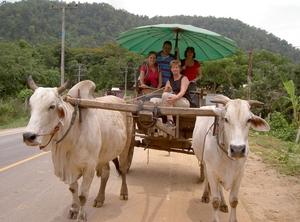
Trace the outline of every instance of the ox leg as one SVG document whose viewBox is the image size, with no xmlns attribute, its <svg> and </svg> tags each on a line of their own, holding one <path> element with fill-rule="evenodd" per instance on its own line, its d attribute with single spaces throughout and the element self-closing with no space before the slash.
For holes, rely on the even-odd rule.
<svg viewBox="0 0 300 222">
<path fill-rule="evenodd" d="M 105 191 L 107 182 L 109 178 L 110 172 L 110 168 L 109 163 L 105 163 L 107 164 L 99 165 L 97 167 L 97 176 L 100 177 L 101 175 L 101 181 L 97 197 L 94 199 L 94 203 L 93 206 L 98 208 L 102 207 L 103 204 L 105 200 Z"/>
<path fill-rule="evenodd" d="M 213 215 L 212 222 L 219 222 L 219 218 L 218 213 L 221 201 L 219 186 L 219 182 L 220 183 L 218 179 L 214 177 L 213 173 L 209 173 L 208 171 L 207 176 L 207 177 L 209 184 L 211 192 L 212 199 Z"/>
<path fill-rule="evenodd" d="M 205 179 L 204 165 L 202 162 L 200 165 L 200 182 L 203 182 Z"/>
<path fill-rule="evenodd" d="M 134 131 L 135 133 L 135 124 L 133 123 L 133 119 L 131 118 L 126 117 L 127 123 L 127 128 L 126 132 L 127 136 L 127 140 L 123 150 L 121 154 L 119 155 L 120 169 L 121 173 L 122 183 L 120 191 L 120 200 L 128 200 L 128 191 L 126 175 L 129 169 L 131 164 L 134 146 L 135 140 Z"/>
<path fill-rule="evenodd" d="M 236 208 L 238 204 L 238 196 L 240 184 L 241 184 L 242 176 L 240 176 L 233 185 L 233 186 L 230 192 L 229 199 L 230 204 L 231 208 L 230 217 L 230 222 L 237 222 L 236 213 Z"/>
<path fill-rule="evenodd" d="M 127 159 L 129 150 L 127 149 L 125 149 L 121 154 L 119 157 L 120 167 L 121 172 L 122 183 L 120 191 L 120 200 L 128 200 L 128 190 L 127 183 L 126 174 L 128 170 L 128 165 L 127 167 L 128 162 Z"/>
<path fill-rule="evenodd" d="M 78 183 L 77 181 L 73 183 L 69 186 L 69 189 L 72 195 L 72 201 L 71 208 L 69 212 L 68 218 L 71 219 L 76 219 L 78 215 L 79 210 L 80 202 L 78 195 Z"/>
<path fill-rule="evenodd" d="M 226 202 L 223 191 L 223 188 L 221 184 L 219 184 L 219 188 L 221 200 L 220 206 L 219 208 L 221 212 L 227 213 L 229 212 L 227 203 Z"/>
<path fill-rule="evenodd" d="M 80 188 L 79 198 L 80 202 L 80 206 L 78 216 L 76 221 L 86 221 L 87 219 L 86 206 L 86 202 L 88 198 L 90 186 L 94 177 L 95 171 L 95 167 L 92 166 L 92 163 L 86 170 L 85 174 L 83 176 L 82 182 Z"/>
<path fill-rule="evenodd" d="M 122 170 L 121 179 L 122 177 L 122 183 L 120 193 L 120 200 L 128 200 L 128 189 L 126 179 L 126 172 L 125 174 Z"/>
<path fill-rule="evenodd" d="M 206 172 L 204 163 L 202 166 L 204 174 L 205 174 L 204 179 L 204 183 L 205 185 L 202 197 L 202 202 L 205 203 L 209 203 L 210 201 L 210 189 L 208 181 Z"/>
</svg>

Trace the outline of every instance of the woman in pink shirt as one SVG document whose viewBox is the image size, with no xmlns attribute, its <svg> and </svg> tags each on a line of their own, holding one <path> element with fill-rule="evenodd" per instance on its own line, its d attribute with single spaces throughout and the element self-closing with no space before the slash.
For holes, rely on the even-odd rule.
<svg viewBox="0 0 300 222">
<path fill-rule="evenodd" d="M 161 88 L 162 84 L 162 74 L 160 68 L 156 63 L 157 54 L 153 51 L 150 51 L 148 54 L 148 60 L 147 64 L 143 65 L 142 66 L 140 70 L 140 75 L 139 79 L 140 83 L 140 87 L 143 88 L 151 87 L 156 88 Z"/>
<path fill-rule="evenodd" d="M 185 53 L 184 52 L 185 58 L 186 59 L 181 60 L 182 66 L 182 74 L 188 78 L 190 82 L 189 86 L 189 90 L 192 91 L 197 91 L 197 86 L 196 81 L 200 79 L 201 79 L 202 75 L 201 67 L 200 63 L 196 60 L 194 59 L 195 57 L 195 51 L 193 47 L 187 47 Z"/>
</svg>

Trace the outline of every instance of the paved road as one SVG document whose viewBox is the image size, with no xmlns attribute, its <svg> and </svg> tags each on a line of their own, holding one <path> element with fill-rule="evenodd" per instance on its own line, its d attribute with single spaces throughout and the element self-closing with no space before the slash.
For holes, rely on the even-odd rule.
<svg viewBox="0 0 300 222">
<path fill-rule="evenodd" d="M 93 200 L 96 196 L 99 184 L 99 179 L 95 178 L 92 184 L 87 204 L 88 222 L 159 222 L 163 221 L 176 222 L 190 221 L 197 222 L 211 221 L 211 205 L 202 203 L 201 200 L 203 184 L 198 182 L 199 174 L 198 164 L 195 156 L 191 155 L 173 153 L 169 154 L 163 151 L 150 150 L 149 152 L 139 148 L 135 148 L 135 153 L 128 177 L 129 201 L 119 201 L 119 193 L 121 182 L 113 167 L 106 191 L 106 200 L 103 207 L 98 209 L 92 207 Z M 21 148 L 25 150 L 24 159 L 42 153 L 37 147 L 24 147 L 22 140 L 18 140 L 19 145 L 15 144 L 10 140 L 17 140 L 21 133 L 6 132 L 6 136 L 0 136 L 0 145 L 1 155 L 7 153 L 6 157 L 7 161 L 0 169 L 0 222 L 71 222 L 67 217 L 71 201 L 71 196 L 67 186 L 54 175 L 50 152 L 20 163 L 20 157 L 14 158 L 15 154 L 12 150 Z M 238 206 L 237 218 L 244 222 L 251 222 L 249 214 L 241 202 Z M 220 221 L 229 221 L 229 214 L 220 213 Z M 11 154 L 13 159 L 8 158 Z M 14 166 L 7 165 L 14 163 Z M 36 153 L 31 153 L 34 149 Z"/>
<path fill-rule="evenodd" d="M 2 168 L 8 166 L 17 162 L 25 159 L 37 154 L 41 153 L 38 149 L 31 147 L 31 148 L 25 145 L 22 141 L 22 132 L 26 128 L 22 127 L 20 128 L 4 130 L 0 130 L 0 168 Z"/>
</svg>

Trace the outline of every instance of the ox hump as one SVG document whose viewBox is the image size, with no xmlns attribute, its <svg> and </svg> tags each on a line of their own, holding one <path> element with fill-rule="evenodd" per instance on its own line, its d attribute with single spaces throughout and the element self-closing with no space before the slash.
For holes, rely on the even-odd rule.
<svg viewBox="0 0 300 222">
<path fill-rule="evenodd" d="M 83 99 L 94 99 L 92 95 L 96 87 L 94 83 L 93 82 L 89 80 L 85 80 L 80 82 L 75 85 L 69 90 L 68 95 L 69 96 L 73 98 L 78 98 L 78 89 L 80 89 L 80 97 Z"/>
</svg>

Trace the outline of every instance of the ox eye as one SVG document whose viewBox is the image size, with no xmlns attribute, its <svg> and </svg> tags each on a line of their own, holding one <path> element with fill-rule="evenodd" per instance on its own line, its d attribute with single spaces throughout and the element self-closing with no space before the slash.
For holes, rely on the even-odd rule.
<svg viewBox="0 0 300 222">
<path fill-rule="evenodd" d="M 247 121 L 247 124 L 251 123 L 252 119 L 253 118 L 249 118 Z"/>
<path fill-rule="evenodd" d="M 55 105 L 52 105 L 48 108 L 50 109 L 54 109 L 55 107 Z"/>
<path fill-rule="evenodd" d="M 226 118 L 224 118 L 224 120 L 227 124 L 228 123 L 228 119 Z"/>
</svg>

